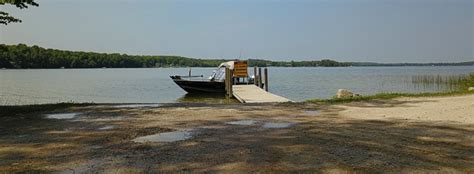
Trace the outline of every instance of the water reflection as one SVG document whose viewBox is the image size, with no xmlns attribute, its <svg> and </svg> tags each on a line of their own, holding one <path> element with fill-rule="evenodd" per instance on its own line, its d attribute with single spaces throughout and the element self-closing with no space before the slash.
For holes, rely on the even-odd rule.
<svg viewBox="0 0 474 174">
<path fill-rule="evenodd" d="M 316 116 L 320 114 L 320 112 L 316 110 L 306 110 L 308 111 L 304 111 L 304 115 L 312 116 Z"/>
<path fill-rule="evenodd" d="M 46 114 L 46 118 L 51 119 L 72 119 L 76 117 L 76 116 L 80 114 L 81 113 L 60 113 L 58 114 Z"/>
<path fill-rule="evenodd" d="M 270 122 L 266 122 L 268 123 L 263 123 L 265 124 L 261 127 L 266 128 L 277 128 L 275 129 L 282 128 L 287 128 L 294 125 L 294 123 L 286 123 Z"/>
<path fill-rule="evenodd" d="M 239 103 L 238 100 L 237 100 L 233 98 L 228 98 L 222 93 L 209 93 L 193 94 L 187 93 L 189 94 L 186 94 L 177 100 L 178 102 L 183 103 L 215 103 L 226 104 Z"/>
<path fill-rule="evenodd" d="M 156 134 L 152 135 L 144 136 L 136 138 L 133 141 L 137 143 L 156 142 L 172 142 L 185 140 L 191 138 L 192 138 L 193 133 L 192 130 L 184 130 L 180 131 L 177 131 L 161 133 Z"/>
<path fill-rule="evenodd" d="M 249 126 L 254 124 L 258 122 L 254 120 L 240 120 L 238 121 L 234 121 L 226 122 L 226 124 L 236 125 Z"/>
<path fill-rule="evenodd" d="M 100 130 L 109 130 L 114 129 L 117 127 L 113 125 L 107 125 L 109 126 L 104 126 L 97 129 Z"/>
<path fill-rule="evenodd" d="M 153 107 L 159 107 L 162 105 L 160 104 L 126 104 L 124 105 L 116 105 L 112 107 L 117 108 L 138 108 Z"/>
</svg>

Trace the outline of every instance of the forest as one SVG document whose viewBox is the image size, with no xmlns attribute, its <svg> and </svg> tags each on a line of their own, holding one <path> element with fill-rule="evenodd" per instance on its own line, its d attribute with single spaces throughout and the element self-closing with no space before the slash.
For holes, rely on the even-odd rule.
<svg viewBox="0 0 474 174">
<path fill-rule="evenodd" d="M 0 44 L 0 68 L 16 69 L 53 68 L 141 68 L 164 67 L 216 67 L 221 63 L 230 60 L 218 59 L 204 59 L 190 58 L 178 56 L 158 56 L 132 55 L 113 53 L 112 54 L 88 52 L 76 51 L 69 51 L 53 49 L 48 49 L 37 46 L 28 46 L 24 44 L 10 45 Z M 346 66 L 351 64 L 338 62 L 332 60 L 310 61 L 275 61 L 256 59 L 249 59 L 249 66 L 263 66 L 300 67 L 312 67 L 321 66 L 325 67 Z"/>
</svg>

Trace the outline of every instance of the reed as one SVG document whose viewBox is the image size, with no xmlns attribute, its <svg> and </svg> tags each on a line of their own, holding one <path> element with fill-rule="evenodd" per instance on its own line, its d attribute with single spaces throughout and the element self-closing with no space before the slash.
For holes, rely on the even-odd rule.
<svg viewBox="0 0 474 174">
<path fill-rule="evenodd" d="M 462 85 L 462 89 L 464 90 L 468 90 L 469 87 L 474 87 L 474 73 L 471 73 L 467 78 L 463 80 Z"/>
<path fill-rule="evenodd" d="M 474 73 L 468 75 L 448 76 L 441 76 L 437 75 L 435 76 L 414 76 L 412 80 L 413 83 L 416 83 L 428 85 L 450 86 L 452 90 L 448 90 L 443 92 L 436 92 L 414 93 L 381 93 L 373 95 L 353 97 L 351 98 L 343 98 L 321 99 L 312 99 L 305 101 L 310 103 L 329 104 L 345 103 L 352 102 L 362 101 L 379 100 L 386 100 L 401 97 L 425 97 L 448 96 L 452 96 L 470 94 L 474 94 L 474 91 L 468 91 L 468 87 L 474 87 Z"/>
<path fill-rule="evenodd" d="M 469 82 L 474 74 L 469 74 L 471 75 L 416 75 L 411 77 L 411 83 L 415 85 L 415 86 L 419 88 L 421 87 L 426 89 L 427 88 L 436 88 L 437 90 L 448 91 L 453 91 L 462 90 L 467 87 L 466 86 L 466 82 Z"/>
</svg>

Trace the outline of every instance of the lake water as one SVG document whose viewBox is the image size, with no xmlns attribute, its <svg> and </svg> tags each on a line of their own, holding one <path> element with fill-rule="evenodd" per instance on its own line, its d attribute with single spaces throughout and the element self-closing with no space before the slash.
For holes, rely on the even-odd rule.
<svg viewBox="0 0 474 174">
<path fill-rule="evenodd" d="M 189 96 L 170 79 L 169 75 L 187 75 L 189 68 L 150 68 L 148 69 L 39 69 L 17 70 L 0 70 L 0 105 L 15 105 L 69 102 L 120 103 L 162 103 L 185 102 L 225 102 L 222 96 Z M 338 89 L 345 88 L 364 95 L 382 92 L 423 92 L 447 90 L 438 86 L 424 86 L 414 85 L 411 81 L 412 77 L 418 75 L 439 75 L 443 76 L 467 74 L 474 72 L 474 66 L 466 66 L 452 67 L 331 67 L 291 68 L 269 67 L 269 91 L 296 101 L 302 101 L 313 98 L 329 98 L 335 95 Z M 203 75 L 205 79 L 215 68 L 192 68 L 193 75 Z M 248 72 L 253 73 L 253 69 Z"/>
</svg>

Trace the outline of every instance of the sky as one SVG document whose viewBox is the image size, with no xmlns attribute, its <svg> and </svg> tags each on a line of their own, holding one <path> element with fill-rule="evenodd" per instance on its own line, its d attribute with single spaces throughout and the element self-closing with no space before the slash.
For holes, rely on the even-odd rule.
<svg viewBox="0 0 474 174">
<path fill-rule="evenodd" d="M 15 44 L 22 43 L 57 49 L 140 55 L 174 55 L 198 58 L 254 58 L 274 60 L 317 60 L 328 58 L 339 61 L 376 62 L 388 63 L 393 62 L 418 62 L 416 63 L 474 61 L 474 0 L 80 0 L 36 0 L 41 6 L 20 10 L 10 6 L 0 6 L 2 10 L 22 19 L 24 23 L 15 23 L 0 27 L 0 44 Z"/>
</svg>

